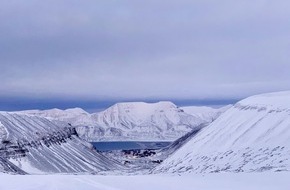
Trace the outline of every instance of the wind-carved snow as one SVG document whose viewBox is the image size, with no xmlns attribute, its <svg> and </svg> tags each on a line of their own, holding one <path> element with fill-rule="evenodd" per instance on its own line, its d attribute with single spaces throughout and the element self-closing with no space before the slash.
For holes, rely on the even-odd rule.
<svg viewBox="0 0 290 190">
<path fill-rule="evenodd" d="M 283 92 L 259 95 L 248 98 L 239 102 L 219 117 L 211 124 L 203 129 L 188 142 L 167 159 L 160 165 L 154 169 L 155 173 L 161 172 L 178 173 L 188 172 L 197 173 L 223 172 L 239 172 L 268 171 L 290 171 L 290 91 L 287 92 Z"/>
<path fill-rule="evenodd" d="M 79 138 L 74 128 L 66 123 L 58 121 L 53 122 L 41 117 L 20 114 L 1 112 L 0 117 L 1 124 L 0 127 L 1 140 L 0 145 L 0 171 L 5 172 L 20 173 L 15 168 L 19 167 L 19 171 L 23 171 L 29 173 L 67 173 L 90 172 L 97 172 L 124 168 L 117 162 L 107 158 L 94 150 L 91 144 L 84 141 Z M 13 166 L 12 170 L 10 166 Z"/>
<path fill-rule="evenodd" d="M 83 138 L 89 141 L 117 141 L 121 140 L 156 141 L 164 140 L 165 141 L 173 141 L 194 129 L 202 123 L 210 122 L 216 118 L 219 114 L 225 110 L 219 109 L 193 107 L 179 108 L 171 102 L 146 103 L 142 102 L 130 102 L 126 103 L 119 103 L 112 106 L 104 111 L 96 113 L 90 114 L 79 108 L 64 110 L 55 109 L 42 111 L 34 110 L 21 112 L 24 113 L 46 117 L 51 120 L 59 120 L 68 122 L 75 126 L 76 126 L 78 134 Z"/>
</svg>

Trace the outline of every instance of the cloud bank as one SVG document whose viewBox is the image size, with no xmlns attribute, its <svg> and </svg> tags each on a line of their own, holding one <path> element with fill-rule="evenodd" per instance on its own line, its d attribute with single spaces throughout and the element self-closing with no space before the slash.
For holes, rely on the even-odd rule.
<svg viewBox="0 0 290 190">
<path fill-rule="evenodd" d="M 56 0 L 41 1 L 33 0 L 1 0 L 0 5 L 0 82 L 0 97 L 16 97 L 68 100 L 86 100 L 151 99 L 238 99 L 250 95 L 264 92 L 285 90 L 290 89 L 290 63 L 289 59 L 290 45 L 290 2 L 285 0 L 270 1 L 270 0 L 221 1 L 201 0 L 190 1 L 185 0 L 177 1 L 145 0 L 147 1 L 111 0 L 102 1 Z"/>
</svg>

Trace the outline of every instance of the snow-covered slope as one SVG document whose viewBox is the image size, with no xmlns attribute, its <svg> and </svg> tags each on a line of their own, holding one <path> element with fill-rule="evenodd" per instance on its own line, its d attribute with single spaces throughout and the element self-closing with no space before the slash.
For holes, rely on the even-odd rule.
<svg viewBox="0 0 290 190">
<path fill-rule="evenodd" d="M 66 123 L 58 121 L 53 122 L 41 117 L 12 113 L 0 112 L 0 171 L 5 172 L 14 172 L 18 173 L 16 167 L 28 173 L 64 173 L 87 172 L 95 172 L 121 168 L 121 166 L 116 162 L 105 157 L 94 150 L 91 144 L 79 139 L 75 129 Z M 14 167 L 12 170 L 10 166 Z"/>
<path fill-rule="evenodd" d="M 275 171 L 290 170 L 290 91 L 282 92 L 258 95 L 246 99 L 239 102 L 223 114 L 207 127 L 204 128 L 187 143 L 178 150 L 170 157 L 154 170 L 154 172 L 185 172 L 202 173 L 228 171 L 237 172 L 246 172 L 271 170 Z"/>
<path fill-rule="evenodd" d="M 204 121 L 208 122 L 208 123 L 213 121 L 217 118 L 223 113 L 227 110 L 232 107 L 232 105 L 228 105 L 220 108 L 215 108 L 203 106 L 191 106 L 181 107 L 182 110 L 187 113 L 196 117 L 202 118 Z"/>
<path fill-rule="evenodd" d="M 197 135 L 199 131 L 203 128 L 208 126 L 210 124 L 208 123 L 204 123 L 200 125 L 200 126 L 184 135 L 173 142 L 168 146 L 159 150 L 155 156 L 156 157 L 155 159 L 163 160 L 167 158 L 172 154 L 182 147 L 185 144 L 189 141 L 196 135 Z"/>
</svg>

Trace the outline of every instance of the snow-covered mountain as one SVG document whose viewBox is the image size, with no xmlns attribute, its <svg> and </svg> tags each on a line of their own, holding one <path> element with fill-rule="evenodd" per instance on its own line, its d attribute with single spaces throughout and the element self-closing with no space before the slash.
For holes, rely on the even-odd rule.
<svg viewBox="0 0 290 190">
<path fill-rule="evenodd" d="M 125 139 L 134 140 L 173 140 L 183 135 L 204 122 L 201 118 L 190 115 L 186 113 L 171 102 L 160 102 L 151 104 L 142 102 L 132 102 L 128 103 L 120 103 L 116 104 L 102 112 L 93 114 L 92 117 L 96 122 L 99 130 L 97 134 L 101 131 L 105 136 L 95 140 L 121 140 Z M 95 131 L 85 127 L 83 128 L 78 128 L 78 132 L 87 138 L 92 139 L 96 137 Z"/>
<path fill-rule="evenodd" d="M 74 127 L 71 126 L 64 122 L 58 121 L 50 121 L 42 117 L 14 113 L 0 112 L 0 171 L 4 172 L 13 173 L 66 173 L 89 172 L 96 172 L 116 169 L 123 167 L 117 162 L 107 158 L 93 149 L 92 145 L 79 138 Z"/>
<path fill-rule="evenodd" d="M 49 110 L 33 110 L 20 112 L 39 116 L 43 116 L 51 120 L 56 120 L 65 121 L 77 127 L 77 131 L 80 136 L 81 137 L 89 141 L 106 141 L 129 140 L 159 141 L 161 140 L 172 141 L 182 136 L 203 123 L 212 122 L 222 112 L 227 108 L 220 109 L 216 109 L 205 107 L 187 107 L 179 108 L 171 102 L 167 102 L 162 102 L 152 103 L 136 102 L 118 103 L 101 112 L 90 114 L 79 108 L 64 110 L 55 109 Z"/>
<path fill-rule="evenodd" d="M 247 98 L 239 102 L 224 113 L 208 126 L 203 128 L 200 132 L 192 136 L 191 140 L 184 145 L 154 170 L 155 173 L 161 172 L 178 173 L 185 172 L 200 173 L 223 172 L 231 172 L 274 171 L 279 171 L 290 170 L 290 91 L 281 92 L 259 95 Z"/>
<path fill-rule="evenodd" d="M 21 113 L 33 115 L 37 116 L 44 117 L 50 120 L 55 120 L 62 121 L 70 123 L 74 125 L 86 125 L 94 123 L 94 122 L 91 117 L 91 114 L 80 108 L 74 108 L 63 110 L 55 108 L 56 109 L 42 110 L 31 110 L 19 111 L 15 113 Z"/>
</svg>

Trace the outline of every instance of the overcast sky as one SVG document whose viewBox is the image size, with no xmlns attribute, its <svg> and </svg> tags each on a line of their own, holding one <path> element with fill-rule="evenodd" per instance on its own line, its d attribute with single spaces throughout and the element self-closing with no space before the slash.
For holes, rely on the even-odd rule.
<svg viewBox="0 0 290 190">
<path fill-rule="evenodd" d="M 87 106 L 93 108 L 106 102 L 138 100 L 150 101 L 155 100 L 167 100 L 199 102 L 237 100 L 255 94 L 274 91 L 290 90 L 290 0 L 243 0 L 239 1 L 227 0 L 174 0 L 105 0 L 101 1 L 91 0 L 0 0 L 0 104 L 2 109 L 14 109 Z"/>
</svg>

